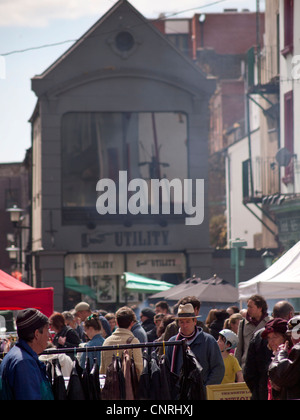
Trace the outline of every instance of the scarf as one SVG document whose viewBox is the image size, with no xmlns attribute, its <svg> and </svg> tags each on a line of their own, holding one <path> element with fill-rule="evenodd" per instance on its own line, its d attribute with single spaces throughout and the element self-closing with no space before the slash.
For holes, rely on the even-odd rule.
<svg viewBox="0 0 300 420">
<path fill-rule="evenodd" d="M 259 324 L 268 314 L 266 312 L 262 313 L 261 318 L 258 320 L 256 320 L 256 319 L 249 316 L 248 311 L 246 315 L 246 320 L 251 324 L 255 326 L 255 327 L 259 325 Z"/>
<path fill-rule="evenodd" d="M 180 328 L 179 329 L 178 335 L 176 337 L 176 341 L 182 340 L 185 339 L 187 340 L 187 344 L 190 344 L 196 336 L 198 334 L 198 330 L 196 326 L 192 334 L 187 336 L 188 335 L 183 335 Z M 174 346 L 173 348 L 171 364 L 171 372 L 174 372 L 174 370 L 178 346 Z"/>
</svg>

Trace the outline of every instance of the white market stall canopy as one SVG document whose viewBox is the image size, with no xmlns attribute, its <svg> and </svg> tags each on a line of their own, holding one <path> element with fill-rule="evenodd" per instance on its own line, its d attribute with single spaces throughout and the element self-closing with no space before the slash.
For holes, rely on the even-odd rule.
<svg viewBox="0 0 300 420">
<path fill-rule="evenodd" d="M 262 295 L 266 299 L 300 298 L 300 241 L 295 245 L 266 270 L 257 276 L 250 280 L 239 284 L 239 300 L 247 300 L 251 295 L 258 294 Z"/>
<path fill-rule="evenodd" d="M 125 289 L 129 291 L 136 292 L 151 293 L 163 291 L 167 290 L 174 286 L 174 284 L 169 283 L 162 281 L 157 280 L 144 277 L 137 274 L 132 273 L 128 272 L 124 272 L 123 277 L 125 281 Z"/>
</svg>

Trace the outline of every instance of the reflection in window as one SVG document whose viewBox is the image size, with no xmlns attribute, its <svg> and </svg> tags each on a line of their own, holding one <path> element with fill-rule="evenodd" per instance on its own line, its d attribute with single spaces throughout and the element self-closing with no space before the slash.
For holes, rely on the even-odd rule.
<svg viewBox="0 0 300 420">
<path fill-rule="evenodd" d="M 187 122 L 186 115 L 182 113 L 135 113 L 126 112 L 122 113 L 69 113 L 64 115 L 62 121 L 62 181 L 63 207 L 94 207 L 97 199 L 96 184 L 101 178 L 109 178 L 118 183 L 119 171 L 127 171 L 128 179 L 141 178 L 146 180 L 166 178 L 170 180 L 177 178 L 182 180 L 187 178 L 188 173 L 187 164 Z"/>
</svg>

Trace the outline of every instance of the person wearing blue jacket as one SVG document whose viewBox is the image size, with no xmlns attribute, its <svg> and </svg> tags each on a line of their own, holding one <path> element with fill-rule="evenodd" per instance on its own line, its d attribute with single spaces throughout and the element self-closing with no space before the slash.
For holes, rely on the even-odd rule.
<svg viewBox="0 0 300 420">
<path fill-rule="evenodd" d="M 101 323 L 98 317 L 98 314 L 94 313 L 87 318 L 84 323 L 84 328 L 85 332 L 89 339 L 85 346 L 86 347 L 97 347 L 103 345 L 104 339 L 101 334 Z M 81 356 L 80 363 L 81 367 L 84 369 L 86 362 L 88 356 L 90 364 L 91 369 L 94 363 L 95 358 L 100 369 L 101 361 L 101 351 L 97 351 L 83 352 Z"/>
<path fill-rule="evenodd" d="M 16 321 L 18 337 L 18 341 L 5 356 L 0 366 L 0 400 L 53 400 L 54 398 L 51 387 L 51 384 L 47 376 L 45 364 L 38 359 L 38 355 L 46 349 L 49 338 L 49 325 L 48 318 L 38 310 L 33 308 L 29 308 L 19 312 Z"/>
<path fill-rule="evenodd" d="M 189 303 L 179 306 L 177 318 L 179 327 L 179 331 L 177 335 L 170 338 L 169 341 L 176 341 L 186 339 L 189 347 L 202 367 L 202 376 L 204 385 L 220 384 L 222 382 L 225 372 L 225 367 L 219 347 L 214 337 L 207 333 L 203 332 L 202 328 L 197 327 L 197 319 L 196 319 L 193 306 Z M 166 346 L 166 354 L 171 367 L 171 371 L 178 375 L 179 375 L 182 367 L 183 360 L 182 347 L 180 346 Z"/>
</svg>

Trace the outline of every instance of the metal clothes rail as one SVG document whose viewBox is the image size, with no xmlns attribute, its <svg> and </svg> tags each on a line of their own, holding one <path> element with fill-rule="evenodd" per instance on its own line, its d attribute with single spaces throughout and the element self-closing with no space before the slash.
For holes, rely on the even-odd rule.
<svg viewBox="0 0 300 420">
<path fill-rule="evenodd" d="M 124 349 L 140 348 L 159 347 L 175 346 L 180 345 L 185 350 L 187 346 L 186 339 L 182 340 L 176 341 L 169 342 L 171 341 L 163 342 L 154 342 L 134 344 L 125 344 L 106 346 L 94 346 L 90 347 L 84 346 L 85 347 L 63 348 L 47 349 L 42 352 L 41 355 L 58 354 L 62 353 L 71 354 L 75 354 L 81 352 L 97 351 L 116 350 L 116 351 Z"/>
</svg>

